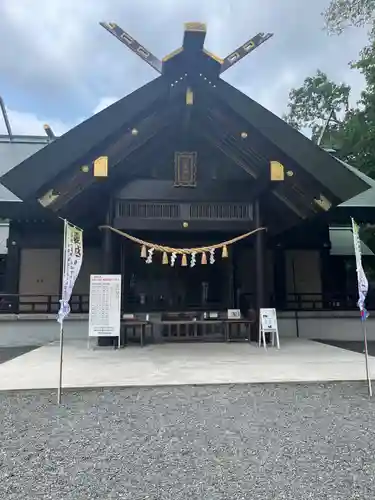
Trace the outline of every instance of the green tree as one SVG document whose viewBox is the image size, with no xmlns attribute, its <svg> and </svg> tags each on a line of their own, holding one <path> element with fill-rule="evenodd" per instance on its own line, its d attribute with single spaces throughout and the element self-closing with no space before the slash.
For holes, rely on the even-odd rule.
<svg viewBox="0 0 375 500">
<path fill-rule="evenodd" d="M 343 84 L 337 84 L 330 80 L 326 74 L 318 70 L 315 76 L 306 78 L 300 88 L 292 89 L 289 94 L 288 112 L 283 116 L 284 120 L 298 130 L 311 129 L 311 139 L 317 142 L 328 119 L 331 118 L 327 127 L 324 133 L 322 144 L 331 147 L 335 147 L 344 122 L 349 112 L 349 106 L 350 86 Z"/>
<path fill-rule="evenodd" d="M 358 107 L 352 114 L 345 127 L 345 138 L 343 142 L 343 150 L 344 154 L 350 154 L 353 165 L 357 167 L 369 175 L 375 178 L 375 41 L 372 41 L 369 45 L 362 50 L 358 61 L 350 66 L 360 71 L 363 75 L 365 79 L 365 88 L 358 103 Z"/>
<path fill-rule="evenodd" d="M 311 140 L 317 142 L 321 134 L 322 128 L 333 109 L 334 113 L 324 134 L 321 145 L 335 150 L 337 156 L 359 169 L 375 179 L 375 39 L 371 39 L 370 44 L 361 51 L 358 61 L 351 65 L 351 69 L 361 72 L 365 79 L 365 87 L 356 106 L 351 109 L 349 105 L 350 87 L 344 84 L 337 84 L 330 80 L 325 73 L 318 71 L 315 76 L 306 78 L 300 88 L 291 90 L 289 96 L 288 111 L 283 118 L 291 125 L 299 130 L 311 129 Z"/>
<path fill-rule="evenodd" d="M 375 0 L 331 0 L 329 6 L 323 14 L 325 19 L 326 28 L 330 34 L 340 34 L 346 27 L 353 26 L 363 26 L 368 24 L 373 28 L 375 17 Z"/>
</svg>

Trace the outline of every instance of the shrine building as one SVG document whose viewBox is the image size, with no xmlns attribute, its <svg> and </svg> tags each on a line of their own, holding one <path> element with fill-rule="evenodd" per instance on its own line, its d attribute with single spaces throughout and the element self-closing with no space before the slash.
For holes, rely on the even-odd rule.
<svg viewBox="0 0 375 500">
<path fill-rule="evenodd" d="M 88 313 L 90 274 L 122 274 L 122 309 L 124 313 L 159 316 L 169 313 L 198 313 L 239 308 L 244 296 L 250 309 L 275 306 L 279 316 L 292 312 L 347 311 L 356 308 L 356 288 L 350 217 L 369 224 L 374 221 L 375 181 L 334 157 L 259 104 L 223 80 L 221 75 L 254 50 L 273 50 L 271 41 L 258 48 L 272 36 L 261 32 L 223 60 L 204 48 L 206 26 L 199 23 L 186 23 L 181 48 L 160 60 L 114 23 L 101 23 L 107 30 L 154 68 L 158 77 L 59 137 L 46 125 L 46 136 L 15 136 L 8 122 L 8 134 L 0 136 L 1 179 L 0 216 L 5 230 L 9 231 L 0 260 L 2 312 L 18 314 L 56 314 L 59 307 L 62 265 L 63 218 L 84 230 L 84 262 L 72 297 L 72 315 Z M 192 254 L 174 256 L 157 251 L 157 246 L 181 249 L 207 248 L 220 243 L 217 252 L 197 252 L 191 264 Z M 374 253 L 364 244 L 364 259 L 372 265 Z M 156 251 L 150 253 L 142 242 L 155 245 Z M 232 239 L 252 233 L 231 244 Z"/>
</svg>

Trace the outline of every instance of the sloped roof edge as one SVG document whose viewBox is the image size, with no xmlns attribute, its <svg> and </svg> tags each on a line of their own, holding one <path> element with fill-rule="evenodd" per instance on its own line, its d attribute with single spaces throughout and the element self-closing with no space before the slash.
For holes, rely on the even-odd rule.
<svg viewBox="0 0 375 500">
<path fill-rule="evenodd" d="M 166 82 L 162 77 L 158 77 L 147 84 L 76 126 L 24 161 L 0 178 L 0 182 L 8 189 L 22 199 L 27 199 L 34 195 L 42 186 L 51 181 L 65 169 L 67 165 L 74 163 L 115 133 L 156 100 L 166 88 Z M 25 179 L 25 170 L 34 174 Z"/>
<path fill-rule="evenodd" d="M 342 203 L 338 207 L 348 207 L 346 208 L 355 207 L 375 207 L 375 180 L 365 174 L 358 169 L 338 158 L 335 158 L 349 170 L 362 179 L 370 186 L 369 189 Z"/>
<path fill-rule="evenodd" d="M 270 111 L 225 81 L 219 80 L 216 88 L 218 97 L 224 102 L 239 116 L 251 126 L 257 129 L 262 136 L 273 144 L 283 155 L 302 167 L 308 173 L 329 190 L 341 203 L 358 195 L 370 187 L 366 181 L 348 169 L 346 171 L 337 159 L 315 144 L 309 139 Z"/>
</svg>

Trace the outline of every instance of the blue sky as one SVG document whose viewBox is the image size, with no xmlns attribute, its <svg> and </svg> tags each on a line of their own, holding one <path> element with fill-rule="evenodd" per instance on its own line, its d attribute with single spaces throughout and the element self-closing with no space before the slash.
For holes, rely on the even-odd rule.
<svg viewBox="0 0 375 500">
<path fill-rule="evenodd" d="M 206 48 L 223 57 L 258 32 L 274 32 L 274 37 L 247 58 L 226 73 L 226 79 L 279 116 L 285 111 L 290 88 L 299 86 L 305 77 L 314 74 L 318 68 L 327 72 L 332 79 L 349 83 L 353 88 L 353 100 L 358 97 L 363 84 L 361 76 L 347 66 L 356 57 L 366 41 L 366 32 L 360 29 L 351 29 L 339 37 L 330 37 L 322 30 L 323 24 L 321 14 L 329 0 L 287 0 L 276 2 L 272 0 L 182 0 L 178 2 L 167 0 L 126 2 L 122 0 L 101 1 L 85 0 L 0 0 L 0 43 L 7 49 L 0 52 L 0 92 L 6 103 L 15 133 L 43 134 L 42 124 L 48 121 L 57 133 L 61 133 L 155 77 L 155 72 L 98 25 L 99 21 L 115 21 L 160 58 L 181 45 L 183 25 L 187 21 L 202 21 L 208 24 Z M 6 130 L 0 122 L 0 134 Z"/>
</svg>

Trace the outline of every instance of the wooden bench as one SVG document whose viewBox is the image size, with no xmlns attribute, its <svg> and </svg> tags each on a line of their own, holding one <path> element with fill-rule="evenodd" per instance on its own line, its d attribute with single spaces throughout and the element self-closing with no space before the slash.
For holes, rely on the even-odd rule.
<svg viewBox="0 0 375 500">
<path fill-rule="evenodd" d="M 136 331 L 139 327 L 140 333 L 140 344 L 142 348 L 145 344 L 146 335 L 147 331 L 147 327 L 149 327 L 151 331 L 151 336 L 153 339 L 153 324 L 146 320 L 141 320 L 136 318 L 130 319 L 132 318 L 121 318 L 121 339 L 120 343 L 122 346 L 128 344 L 128 330 L 131 329 L 133 333 L 133 337 L 136 337 Z"/>
</svg>

